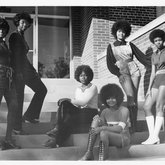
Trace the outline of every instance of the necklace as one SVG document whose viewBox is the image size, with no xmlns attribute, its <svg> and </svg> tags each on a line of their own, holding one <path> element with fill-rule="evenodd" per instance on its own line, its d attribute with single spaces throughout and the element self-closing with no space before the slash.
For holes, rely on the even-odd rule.
<svg viewBox="0 0 165 165">
<path fill-rule="evenodd" d="M 82 91 L 83 92 L 92 85 L 90 84 L 92 83 L 87 84 L 89 85 L 83 86 L 80 87 Z"/>
</svg>

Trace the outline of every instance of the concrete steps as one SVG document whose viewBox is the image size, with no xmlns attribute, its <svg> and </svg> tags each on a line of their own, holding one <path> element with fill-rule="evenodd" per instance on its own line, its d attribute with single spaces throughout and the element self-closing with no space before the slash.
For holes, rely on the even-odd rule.
<svg viewBox="0 0 165 165">
<path fill-rule="evenodd" d="M 49 137 L 45 135 L 15 135 L 14 138 L 17 145 L 21 146 L 21 149 L 13 150 L 0 151 L 0 160 L 78 160 L 82 157 L 86 150 L 86 147 L 88 139 L 88 134 L 72 134 L 69 139 L 65 142 L 65 146 L 64 147 L 49 149 L 43 146 L 43 143 L 49 139 Z M 161 144 L 157 145 L 141 145 L 140 143 L 145 140 L 148 136 L 148 132 L 138 132 L 140 133 L 135 133 L 131 138 L 131 145 L 123 148 L 109 147 L 109 156 L 108 160 L 143 160 L 150 160 L 150 158 L 155 157 L 156 160 L 165 158 L 165 132 L 161 132 L 160 134 Z M 98 145 L 99 139 L 97 139 L 94 150 L 94 154 L 95 160 L 98 160 Z M 0 139 L 4 138 L 1 135 Z"/>
<path fill-rule="evenodd" d="M 70 146 L 72 147 L 63 147 L 50 149 L 40 148 L 30 148 L 14 150 L 0 151 L 0 160 L 50 160 L 79 160 L 84 154 L 86 150 L 86 147 Z M 134 145 L 123 148 L 109 147 L 109 156 L 107 160 L 119 160 L 117 161 L 125 160 L 129 161 L 133 160 L 154 160 L 161 159 L 165 158 L 165 144 L 161 144 L 159 145 Z M 94 149 L 94 156 L 95 160 L 98 160 L 98 149 L 97 145 Z"/>
</svg>

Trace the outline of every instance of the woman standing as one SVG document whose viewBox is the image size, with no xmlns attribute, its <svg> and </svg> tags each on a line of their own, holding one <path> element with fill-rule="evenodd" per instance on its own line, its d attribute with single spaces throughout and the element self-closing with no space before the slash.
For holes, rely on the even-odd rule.
<svg viewBox="0 0 165 165">
<path fill-rule="evenodd" d="M 157 50 L 153 53 L 152 58 L 152 68 L 149 86 L 148 91 L 146 95 L 146 99 L 143 107 L 145 112 L 147 125 L 148 127 L 149 132 L 149 136 L 147 140 L 141 143 L 144 144 L 156 144 L 160 143 L 159 134 L 162 125 L 164 120 L 163 112 L 165 103 L 165 48 L 164 44 L 165 38 L 165 33 L 163 30 L 157 29 L 153 31 L 150 34 L 149 38 L 152 43 L 156 46 Z M 152 107 L 156 102 L 156 117 L 154 120 L 154 116 L 152 113 Z"/>
<path fill-rule="evenodd" d="M 15 119 L 15 115 L 17 111 L 18 105 L 17 98 L 16 94 L 15 81 L 13 81 L 13 70 L 10 66 L 10 56 L 11 54 L 4 40 L 9 31 L 9 27 L 8 23 L 5 19 L 1 18 L 0 19 L 0 103 L 2 100 L 3 95 L 5 99 L 7 104 L 8 109 L 7 122 L 7 127 L 5 139 L 2 143 L 1 146 L 2 150 L 11 149 L 17 149 L 18 147 L 12 141 L 12 134 L 13 126 Z"/>
<path fill-rule="evenodd" d="M 91 68 L 87 65 L 80 65 L 82 66 L 78 66 L 75 72 L 75 78 L 79 83 L 80 81 L 81 85 L 77 87 L 76 91 L 75 92 L 75 98 L 73 99 L 63 99 L 59 100 L 58 105 L 59 103 L 59 108 L 56 117 L 56 126 L 51 131 L 47 132 L 48 137 L 49 136 L 53 138 L 49 140 L 45 143 L 45 146 L 50 147 L 56 147 L 56 145 L 62 146 L 63 142 L 69 137 L 72 131 L 72 127 L 73 129 L 77 124 L 81 122 L 86 123 L 91 123 L 92 120 L 95 115 L 98 114 L 98 92 L 97 87 L 93 84 L 91 82 L 93 79 L 93 72 Z"/>
<path fill-rule="evenodd" d="M 82 158 L 81 160 L 92 160 L 94 159 L 93 152 L 93 148 L 98 134 L 100 136 L 99 153 L 99 160 L 104 160 L 108 158 L 108 147 L 111 146 L 122 147 L 126 146 L 130 144 L 130 136 L 128 127 L 129 111 L 126 107 L 120 105 L 122 104 L 124 95 L 121 88 L 118 85 L 114 84 L 108 84 L 104 86 L 103 86 L 100 92 L 101 99 L 104 104 L 106 107 L 102 112 L 100 116 L 100 118 L 97 114 L 93 119 L 90 130 L 89 135 L 87 150 L 85 154 Z"/>
<path fill-rule="evenodd" d="M 129 36 L 131 31 L 131 27 L 129 23 L 125 20 L 121 20 L 113 24 L 111 31 L 112 31 L 112 34 L 116 40 L 113 44 L 109 44 L 107 50 L 107 66 L 110 72 L 115 75 L 119 78 L 119 81 L 127 96 L 127 105 L 130 112 L 131 130 L 132 133 L 136 131 L 137 111 L 138 111 L 137 98 L 139 83 L 141 75 L 137 64 L 133 61 L 134 55 L 143 65 L 148 66 L 150 66 L 150 59 L 147 59 L 147 58 L 134 44 L 130 42 L 126 42 L 125 39 Z"/>
<path fill-rule="evenodd" d="M 15 72 L 16 82 L 16 86 L 17 90 L 19 107 L 19 111 L 16 115 L 16 122 L 14 126 L 15 133 L 18 134 L 22 131 L 22 121 L 27 121 L 31 123 L 38 123 L 39 121 L 39 117 L 43 102 L 47 92 L 47 90 L 45 86 L 42 82 L 38 74 L 34 68 L 30 63 L 27 57 L 27 52 L 28 54 L 29 49 L 28 45 L 24 37 L 24 32 L 31 26 L 32 22 L 32 20 L 29 14 L 25 12 L 21 13 L 19 13 L 15 15 L 13 20 L 14 24 L 16 27 L 16 31 L 14 31 L 11 35 L 9 39 L 9 45 L 10 49 L 12 52 L 12 57 L 11 61 Z M 24 89 L 25 85 L 26 85 L 31 88 L 34 92 L 35 93 L 27 110 L 24 115 L 22 120 L 22 115 L 24 98 Z"/>
</svg>

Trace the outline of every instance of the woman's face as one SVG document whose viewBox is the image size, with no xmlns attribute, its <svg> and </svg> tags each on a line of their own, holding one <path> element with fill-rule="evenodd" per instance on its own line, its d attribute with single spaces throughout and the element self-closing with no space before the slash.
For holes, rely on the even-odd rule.
<svg viewBox="0 0 165 165">
<path fill-rule="evenodd" d="M 18 27 L 17 27 L 19 31 L 24 32 L 28 27 L 29 29 L 30 25 L 27 20 L 23 19 L 22 18 L 19 22 L 19 23 Z"/>
<path fill-rule="evenodd" d="M 157 36 L 154 40 L 154 43 L 157 48 L 160 49 L 163 47 L 163 42 L 162 38 L 158 37 Z"/>
<path fill-rule="evenodd" d="M 79 79 L 82 84 L 87 85 L 88 81 L 88 78 L 85 72 L 82 72 L 79 77 Z"/>
<path fill-rule="evenodd" d="M 115 97 L 110 97 L 110 98 L 106 100 L 106 102 L 109 107 L 113 107 L 117 105 L 117 101 Z"/>
<path fill-rule="evenodd" d="M 0 37 L 1 39 L 5 37 L 6 35 L 6 30 L 4 29 L 0 29 Z"/>
<path fill-rule="evenodd" d="M 125 40 L 125 33 L 122 29 L 118 29 L 116 33 L 117 39 L 120 40 Z"/>
</svg>

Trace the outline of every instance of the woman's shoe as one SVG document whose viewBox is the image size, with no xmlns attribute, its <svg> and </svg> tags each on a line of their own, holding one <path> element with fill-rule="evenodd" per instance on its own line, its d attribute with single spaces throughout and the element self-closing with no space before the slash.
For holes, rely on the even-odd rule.
<svg viewBox="0 0 165 165">
<path fill-rule="evenodd" d="M 51 130 L 46 133 L 46 135 L 50 136 L 51 137 L 56 137 L 57 133 L 58 133 L 58 129 L 56 128 L 55 128 Z"/>
<path fill-rule="evenodd" d="M 84 161 L 87 160 L 94 160 L 93 151 L 87 151 L 85 154 L 80 160 Z"/>
<path fill-rule="evenodd" d="M 38 119 L 31 119 L 24 116 L 22 118 L 22 122 L 25 122 L 23 123 L 27 122 L 31 123 L 36 124 L 40 122 Z"/>
<path fill-rule="evenodd" d="M 51 148 L 55 148 L 59 147 L 56 143 L 56 139 L 52 138 L 53 139 L 50 139 L 47 141 L 46 142 L 44 145 L 46 147 Z"/>
<path fill-rule="evenodd" d="M 3 141 L 1 145 L 1 150 L 15 149 L 20 149 L 21 147 L 14 144 L 13 142 L 9 141 Z"/>
<path fill-rule="evenodd" d="M 159 138 L 155 139 L 153 138 L 149 138 L 151 139 L 148 139 L 140 144 L 147 145 L 160 144 L 160 139 Z"/>
<path fill-rule="evenodd" d="M 19 130 L 13 129 L 12 131 L 13 135 L 29 135 L 29 133 L 28 133 L 23 130 Z"/>
</svg>

